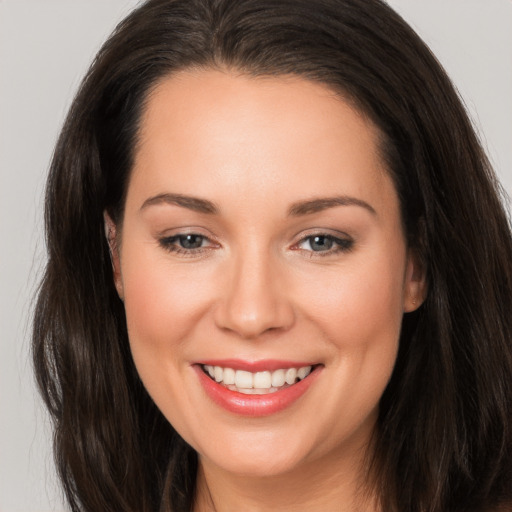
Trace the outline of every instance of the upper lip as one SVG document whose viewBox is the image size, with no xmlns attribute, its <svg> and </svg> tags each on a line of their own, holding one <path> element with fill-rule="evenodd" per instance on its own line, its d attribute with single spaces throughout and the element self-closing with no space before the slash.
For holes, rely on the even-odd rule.
<svg viewBox="0 0 512 512">
<path fill-rule="evenodd" d="M 203 365 L 218 366 L 224 368 L 231 368 L 235 370 L 243 370 L 253 373 L 261 371 L 274 371 L 279 369 L 298 368 L 309 366 L 314 366 L 319 363 L 299 361 L 269 359 L 253 361 L 250 361 L 238 359 L 209 359 L 196 362 L 196 364 Z"/>
</svg>

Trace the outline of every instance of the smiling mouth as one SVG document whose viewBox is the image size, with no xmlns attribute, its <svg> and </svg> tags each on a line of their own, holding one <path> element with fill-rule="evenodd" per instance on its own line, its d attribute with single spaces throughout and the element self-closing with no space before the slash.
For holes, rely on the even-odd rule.
<svg viewBox="0 0 512 512">
<path fill-rule="evenodd" d="M 244 394 L 262 395 L 267 394 L 274 393 L 292 386 L 308 377 L 315 368 L 315 366 L 306 366 L 294 368 L 286 368 L 269 371 L 251 372 L 243 370 L 236 370 L 232 368 L 208 365 L 201 365 L 203 372 L 207 375 L 214 381 L 230 390 Z"/>
</svg>

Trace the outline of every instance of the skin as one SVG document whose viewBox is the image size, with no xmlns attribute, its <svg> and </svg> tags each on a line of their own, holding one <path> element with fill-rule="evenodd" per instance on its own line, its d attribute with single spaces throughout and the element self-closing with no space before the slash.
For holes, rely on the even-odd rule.
<svg viewBox="0 0 512 512">
<path fill-rule="evenodd" d="M 391 375 L 396 356 L 402 315 L 421 305 L 425 287 L 422 269 L 406 246 L 396 191 L 377 148 L 378 132 L 371 122 L 327 87 L 295 77 L 256 78 L 217 70 L 185 71 L 160 81 L 150 96 L 143 117 L 122 227 L 118 229 L 106 215 L 111 235 L 116 286 L 125 304 L 131 349 L 138 372 L 155 403 L 180 434 L 198 452 L 200 463 L 195 511 L 376 510 L 373 500 L 361 501 L 360 490 L 380 398 Z M 228 412 L 210 400 L 199 383 L 193 364 L 199 360 L 231 358 L 253 361 L 268 359 L 302 361 L 321 365 L 321 371 L 306 393 L 285 410 L 263 417 L 250 418 Z M 191 205 L 156 199 L 163 194 L 178 194 L 210 201 L 217 209 L 216 213 L 197 212 Z M 342 196 L 346 204 L 334 203 L 289 214 L 296 203 Z M 173 235 L 193 233 L 204 237 L 198 250 L 184 249 Z M 323 251 L 311 244 L 313 235 L 332 236 L 342 241 Z"/>
</svg>

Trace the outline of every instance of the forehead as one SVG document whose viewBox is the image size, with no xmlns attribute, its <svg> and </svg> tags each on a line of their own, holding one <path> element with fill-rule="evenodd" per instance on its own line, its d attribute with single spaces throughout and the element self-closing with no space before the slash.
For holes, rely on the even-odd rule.
<svg viewBox="0 0 512 512">
<path fill-rule="evenodd" d="M 191 187 L 198 196 L 220 195 L 222 190 L 241 197 L 261 192 L 268 198 L 283 198 L 288 195 L 324 196 L 337 192 L 364 196 L 373 191 L 376 198 L 390 179 L 378 151 L 379 133 L 375 126 L 348 102 L 327 86 L 294 76 L 256 77 L 212 70 L 181 72 L 161 80 L 149 94 L 142 117 L 132 182 L 147 189 L 148 194 L 162 192 L 155 188 L 170 187 L 177 193 L 190 193 Z"/>
</svg>

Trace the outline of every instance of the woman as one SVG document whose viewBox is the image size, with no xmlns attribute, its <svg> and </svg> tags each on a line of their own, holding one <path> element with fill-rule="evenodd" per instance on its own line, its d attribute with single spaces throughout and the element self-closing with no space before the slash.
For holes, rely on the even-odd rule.
<svg viewBox="0 0 512 512">
<path fill-rule="evenodd" d="M 507 387 L 512 377 L 512 237 L 495 178 L 452 85 L 434 58 L 412 30 L 385 4 L 376 0 L 285 0 L 278 2 L 251 0 L 148 0 L 123 21 L 99 53 L 76 98 L 58 142 L 48 183 L 46 216 L 49 259 L 38 302 L 34 328 L 34 358 L 39 385 L 55 422 L 55 456 L 71 510 L 196 511 L 230 510 L 487 511 L 505 509 L 512 501 L 512 397 Z"/>
</svg>

